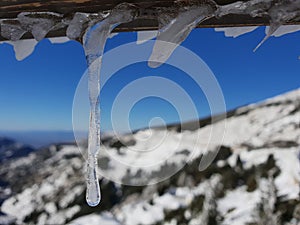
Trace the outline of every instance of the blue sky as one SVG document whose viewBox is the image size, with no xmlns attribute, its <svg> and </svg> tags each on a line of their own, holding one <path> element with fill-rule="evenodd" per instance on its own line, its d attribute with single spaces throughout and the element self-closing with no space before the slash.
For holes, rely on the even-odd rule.
<svg viewBox="0 0 300 225">
<path fill-rule="evenodd" d="M 85 57 L 81 45 L 74 41 L 63 44 L 52 44 L 47 40 L 43 40 L 38 45 L 32 55 L 20 62 L 15 59 L 12 47 L 5 44 L 0 45 L 0 65 L 1 71 L 0 94 L 0 130 L 4 131 L 45 130 L 72 130 L 72 106 L 74 94 L 78 83 L 86 70 Z M 199 55 L 214 73 L 223 91 L 227 108 L 232 109 L 247 104 L 259 101 L 300 87 L 300 61 L 298 57 L 300 53 L 300 32 L 291 34 L 278 38 L 270 38 L 256 53 L 252 51 L 264 36 L 264 27 L 253 32 L 236 38 L 226 38 L 222 32 L 216 32 L 212 29 L 195 29 L 182 45 Z M 209 114 L 208 105 L 202 92 L 188 76 L 181 71 L 166 65 L 154 70 L 149 68 L 146 64 L 141 63 L 124 68 L 118 72 L 109 82 L 101 92 L 102 130 L 111 130 L 110 115 L 110 109 L 114 99 L 123 86 L 140 77 L 158 75 L 170 79 L 183 86 L 196 104 L 200 117 L 204 117 Z M 147 126 L 152 117 L 163 117 L 167 123 L 177 122 L 179 118 L 174 107 L 164 100 L 152 97 L 142 100 L 131 110 L 130 123 L 133 129 Z M 118 46 L 136 40 L 136 33 L 122 33 L 107 41 L 106 51 Z M 83 130 L 86 126 L 87 117 L 81 121 Z"/>
</svg>

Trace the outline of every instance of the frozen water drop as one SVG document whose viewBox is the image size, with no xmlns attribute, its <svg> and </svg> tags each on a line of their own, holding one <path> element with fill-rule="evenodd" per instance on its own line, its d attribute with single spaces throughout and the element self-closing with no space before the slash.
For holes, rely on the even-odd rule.
<svg viewBox="0 0 300 225">
<path fill-rule="evenodd" d="M 88 156 L 87 171 L 87 185 L 86 200 L 88 204 L 88 205 L 93 207 L 98 205 L 99 204 L 101 200 L 100 187 L 98 182 L 97 173 L 97 157 L 94 155 L 90 155 Z"/>
</svg>

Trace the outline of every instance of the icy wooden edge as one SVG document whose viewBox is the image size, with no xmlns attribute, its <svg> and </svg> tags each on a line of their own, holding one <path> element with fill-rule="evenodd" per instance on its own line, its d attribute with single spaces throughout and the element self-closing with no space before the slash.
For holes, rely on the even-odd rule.
<svg viewBox="0 0 300 225">
<path fill-rule="evenodd" d="M 0 1 L 0 20 L 9 19 L 16 19 L 21 12 L 54 12 L 62 15 L 62 20 L 66 21 L 71 19 L 77 11 L 78 12 L 91 13 L 108 12 L 114 8 L 118 4 L 125 1 L 102 0 L 101 2 L 94 0 L 81 0 L 67 1 L 63 0 L 59 1 L 54 0 L 50 1 L 30 1 L 25 3 L 19 0 L 14 1 L 6 0 Z M 148 0 L 143 0 L 137 1 L 129 0 L 125 2 L 131 3 L 136 6 L 138 14 L 137 18 L 131 22 L 123 24 L 117 27 L 113 32 L 139 31 L 148 30 L 157 30 L 159 26 L 158 20 L 159 12 L 164 9 L 169 8 L 177 9 L 192 5 L 196 3 L 205 3 L 209 0 L 202 0 L 196 1 L 190 0 L 168 1 L 156 0 L 152 1 Z M 236 13 L 233 12 L 218 18 L 213 17 L 202 22 L 196 27 L 201 28 L 232 27 L 253 26 L 265 26 L 270 25 L 270 17 L 266 15 L 255 17 L 246 14 Z M 50 31 L 46 37 L 57 37 L 66 36 L 67 25 Z M 215 3 L 219 6 L 225 6 L 239 1 L 231 0 L 216 0 Z M 300 19 L 286 22 L 283 24 L 292 25 L 300 24 Z M 33 38 L 32 33 L 28 32 L 22 36 L 22 39 L 29 39 Z M 0 42 L 8 39 L 0 35 Z M 275 0 L 270 0 L 270 2 L 275 4 Z"/>
</svg>

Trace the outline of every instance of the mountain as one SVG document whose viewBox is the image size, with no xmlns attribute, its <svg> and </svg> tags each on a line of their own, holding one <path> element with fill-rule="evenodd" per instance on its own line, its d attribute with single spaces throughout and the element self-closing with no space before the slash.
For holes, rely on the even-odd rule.
<svg viewBox="0 0 300 225">
<path fill-rule="evenodd" d="M 33 147 L 19 143 L 14 140 L 8 138 L 2 137 L 0 137 L 0 163 L 7 160 L 27 156 L 27 155 L 35 150 Z"/>
<path fill-rule="evenodd" d="M 289 225 L 298 225 L 300 221 L 300 128 L 300 89 L 264 101 L 240 108 L 228 113 L 226 121 L 221 115 L 213 121 L 206 120 L 168 126 L 167 131 L 161 128 L 140 130 L 132 134 L 107 138 L 103 143 L 98 159 L 99 172 L 105 176 L 100 178 L 102 197 L 100 205 L 93 208 L 86 205 L 85 198 L 85 152 L 81 153 L 75 145 L 53 145 L 23 157 L 1 163 L 0 176 L 8 196 L 1 206 L 0 224 L 40 224 L 105 225 L 172 224 L 205 225 L 226 224 L 237 225 L 274 225 L 278 224 Z M 213 162 L 205 169 L 202 164 L 204 159 Z M 223 139 L 223 128 L 226 124 L 226 131 Z M 113 182 L 104 177 L 109 177 L 118 182 Z M 79 149 L 86 149 L 85 143 Z M 129 186 L 123 184 L 134 184 L 137 186 Z"/>
<path fill-rule="evenodd" d="M 0 136 L 3 136 L 11 138 L 18 142 L 24 143 L 24 144 L 32 146 L 35 148 L 40 148 L 49 145 L 57 143 L 68 143 L 75 142 L 73 131 L 63 131 L 59 130 L 47 131 L 37 131 L 39 130 L 33 131 L 6 131 L 0 130 Z M 78 132 L 76 133 L 78 138 L 86 138 L 87 135 L 86 132 Z"/>
</svg>

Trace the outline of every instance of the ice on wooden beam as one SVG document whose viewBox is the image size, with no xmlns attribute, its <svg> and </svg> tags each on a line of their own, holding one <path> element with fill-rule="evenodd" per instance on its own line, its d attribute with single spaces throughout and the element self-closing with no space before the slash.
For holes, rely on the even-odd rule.
<svg viewBox="0 0 300 225">
<path fill-rule="evenodd" d="M 116 7 L 106 18 L 88 28 L 84 36 L 83 42 L 88 68 L 88 77 L 89 75 L 88 84 L 89 89 L 90 111 L 89 133 L 88 142 L 88 151 L 87 174 L 87 190 L 86 197 L 87 203 L 91 206 L 95 206 L 99 204 L 101 197 L 97 174 L 97 155 L 100 148 L 100 110 L 99 106 L 100 82 L 100 75 L 102 62 L 102 58 L 106 41 L 109 37 L 113 29 L 120 24 L 128 22 L 134 19 L 136 10 L 131 4 L 121 4 Z"/>
<path fill-rule="evenodd" d="M 25 30 L 31 33 L 36 40 L 39 41 L 43 39 L 48 33 L 51 30 L 56 26 L 57 26 L 59 22 L 57 21 L 61 21 L 62 15 L 55 13 L 46 12 L 44 13 L 35 13 L 23 12 L 25 13 L 20 13 L 18 16 L 18 20 L 21 24 L 21 27 Z"/>
<path fill-rule="evenodd" d="M 201 22 L 213 16 L 215 12 L 215 7 L 211 4 L 203 4 L 182 8 L 176 18 L 172 19 L 168 24 L 164 26 L 160 29 L 151 55 L 148 64 L 149 66 L 155 68 L 159 66 L 165 62 L 176 48 L 179 45 L 185 40 L 193 29 Z M 161 15 L 165 18 L 164 14 Z"/>
</svg>

